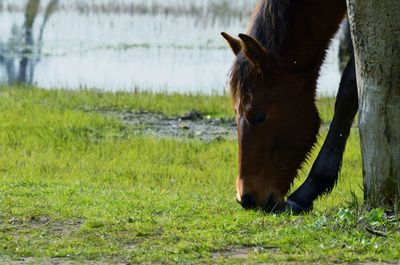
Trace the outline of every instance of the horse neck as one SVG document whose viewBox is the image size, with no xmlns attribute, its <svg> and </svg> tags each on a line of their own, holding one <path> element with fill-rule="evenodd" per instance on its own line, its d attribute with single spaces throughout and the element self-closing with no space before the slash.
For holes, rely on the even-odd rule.
<svg viewBox="0 0 400 265">
<path fill-rule="evenodd" d="M 331 41 L 338 29 L 346 11 L 346 0 L 334 0 L 330 1 L 322 0 L 304 0 L 302 1 L 290 1 L 288 7 L 286 16 L 287 22 L 287 31 L 281 45 L 277 51 L 279 58 L 279 62 L 285 69 L 313 69 L 316 77 L 321 66 L 327 50 Z M 272 2 L 276 0 L 264 0 Z"/>
</svg>

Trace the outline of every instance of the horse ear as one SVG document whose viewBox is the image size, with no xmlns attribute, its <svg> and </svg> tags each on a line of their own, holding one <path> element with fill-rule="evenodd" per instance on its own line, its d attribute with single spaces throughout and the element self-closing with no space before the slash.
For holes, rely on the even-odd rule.
<svg viewBox="0 0 400 265">
<path fill-rule="evenodd" d="M 221 34 L 226 41 L 227 41 L 235 55 L 238 55 L 242 49 L 241 41 L 240 40 L 235 38 L 224 32 L 221 33 Z"/>
<path fill-rule="evenodd" d="M 255 39 L 245 34 L 239 34 L 239 38 L 242 40 L 243 44 L 243 51 L 246 56 L 254 67 L 255 67 L 260 73 L 265 66 L 266 66 L 268 54 L 267 50 Z"/>
</svg>

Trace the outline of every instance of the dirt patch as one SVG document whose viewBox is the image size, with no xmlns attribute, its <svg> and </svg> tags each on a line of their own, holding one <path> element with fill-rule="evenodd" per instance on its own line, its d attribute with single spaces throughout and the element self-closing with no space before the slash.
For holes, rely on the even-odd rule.
<svg viewBox="0 0 400 265">
<path fill-rule="evenodd" d="M 109 264 L 123 265 L 130 264 L 127 262 L 119 262 L 115 260 L 105 260 L 107 259 L 88 261 L 81 261 L 83 260 L 77 261 L 72 260 L 57 258 L 44 258 L 46 259 L 38 258 L 22 258 L 18 260 L 11 260 L 1 259 L 0 257 L 0 264 L 19 265 L 31 264 L 52 265 L 77 265 L 81 264 L 86 265 L 98 265 L 98 264 L 102 265 Z"/>
<path fill-rule="evenodd" d="M 364 262 L 360 263 L 353 263 L 353 265 L 399 265 L 400 263 L 400 262 L 386 263 L 388 262 Z"/>
<path fill-rule="evenodd" d="M 223 250 L 222 251 L 213 253 L 212 256 L 213 259 L 224 259 L 228 258 L 237 259 L 247 259 L 250 253 L 253 252 L 253 248 L 247 247 L 243 247 L 245 248 L 230 248 Z"/>
<path fill-rule="evenodd" d="M 10 233 L 16 233 L 20 230 L 27 229 L 42 229 L 50 232 L 55 235 L 61 236 L 65 236 L 78 231 L 84 222 L 84 221 L 79 219 L 66 221 L 52 221 L 50 217 L 46 216 L 34 216 L 29 219 L 25 220 L 15 218 L 11 218 L 2 228 L 4 231 L 8 231 Z"/>
<path fill-rule="evenodd" d="M 51 221 L 50 217 L 46 216 L 32 216 L 27 222 L 29 226 L 35 227 L 46 226 Z"/>
<path fill-rule="evenodd" d="M 169 137 L 190 138 L 199 139 L 205 141 L 212 141 L 226 139 L 233 139 L 236 135 L 236 127 L 234 119 L 217 118 L 213 118 L 194 111 L 190 112 L 183 116 L 177 117 L 170 117 L 160 114 L 145 112 L 132 112 L 104 111 L 103 114 L 119 118 L 133 133 L 152 135 L 158 137 Z"/>
<path fill-rule="evenodd" d="M 218 252 L 214 252 L 212 255 L 212 258 L 217 260 L 220 259 L 248 259 L 250 254 L 256 254 L 265 252 L 272 253 L 276 253 L 279 249 L 275 247 L 271 247 L 249 246 L 243 246 L 241 247 L 230 247 L 225 249 Z"/>
<path fill-rule="evenodd" d="M 84 220 L 70 220 L 72 221 L 62 222 L 56 222 L 51 224 L 49 230 L 54 234 L 63 237 L 71 235 L 71 234 L 76 232 L 80 229 L 84 222 L 82 221 Z"/>
</svg>

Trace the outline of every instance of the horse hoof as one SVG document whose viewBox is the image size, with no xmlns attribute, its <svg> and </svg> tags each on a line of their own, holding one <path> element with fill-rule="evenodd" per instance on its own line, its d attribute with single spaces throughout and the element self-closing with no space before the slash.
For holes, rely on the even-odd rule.
<svg viewBox="0 0 400 265">
<path fill-rule="evenodd" d="M 289 200 L 286 201 L 285 206 L 285 212 L 288 212 L 294 214 L 302 214 L 310 212 L 312 210 L 313 206 L 311 204 L 309 207 L 305 207 L 289 199 Z"/>
</svg>

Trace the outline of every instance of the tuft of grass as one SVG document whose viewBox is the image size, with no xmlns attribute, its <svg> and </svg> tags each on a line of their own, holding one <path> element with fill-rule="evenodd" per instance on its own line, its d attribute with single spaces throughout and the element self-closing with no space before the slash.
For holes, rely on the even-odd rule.
<svg viewBox="0 0 400 265">
<path fill-rule="evenodd" d="M 320 198 L 312 213 L 303 216 L 275 215 L 243 210 L 235 202 L 235 176 L 237 169 L 237 149 L 235 140 L 223 140 L 210 143 L 172 138 L 157 139 L 143 135 L 130 134 L 119 120 L 104 116 L 92 110 L 105 109 L 160 112 L 170 115 L 178 115 L 194 109 L 206 114 L 223 117 L 232 115 L 228 98 L 215 96 L 137 93 L 105 93 L 87 90 L 79 91 L 27 89 L 2 87 L 0 94 L 0 263 L 9 263 L 23 258 L 34 263 L 50 262 L 157 263 L 171 264 L 190 263 L 238 264 L 243 263 L 340 263 L 374 261 L 397 261 L 400 257 L 400 227 L 398 220 L 388 217 L 381 209 L 365 210 L 362 205 L 360 148 L 357 131 L 352 131 L 339 182 L 331 196 Z M 308 166 L 300 174 L 299 183 L 307 173 Z M 320 108 L 332 108 L 321 101 Z"/>
</svg>

